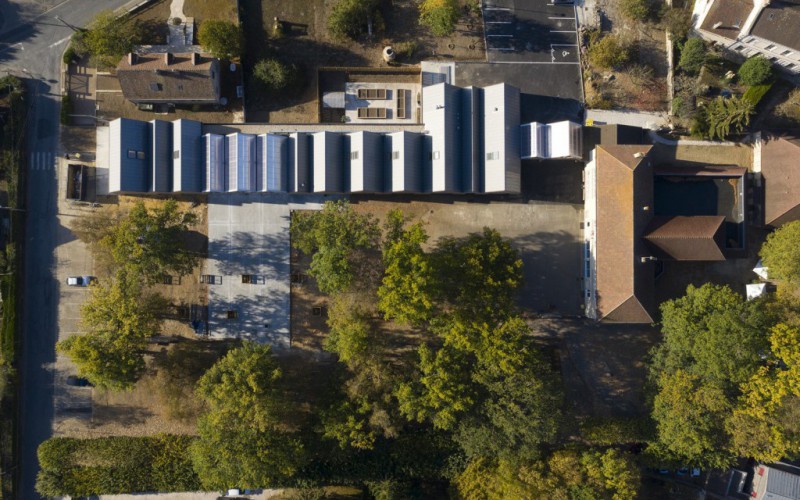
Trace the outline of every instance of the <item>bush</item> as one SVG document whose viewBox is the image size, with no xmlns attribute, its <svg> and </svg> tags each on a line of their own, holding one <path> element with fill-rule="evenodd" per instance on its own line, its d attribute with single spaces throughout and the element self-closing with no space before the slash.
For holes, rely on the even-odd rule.
<svg viewBox="0 0 800 500">
<path fill-rule="evenodd" d="M 197 491 L 201 485 L 193 469 L 188 453 L 193 436 L 165 435 L 142 437 L 119 436 L 89 439 L 52 438 L 42 443 L 37 451 L 41 469 L 37 478 L 36 490 L 43 496 L 52 497 L 68 495 L 73 497 L 151 491 Z"/>
<path fill-rule="evenodd" d="M 609 69 L 621 67 L 629 62 L 632 54 L 629 46 L 621 41 L 619 37 L 615 35 L 607 35 L 589 47 L 589 54 L 590 62 L 595 66 L 602 69 Z"/>
<path fill-rule="evenodd" d="M 742 64 L 738 71 L 738 75 L 741 83 L 749 86 L 760 85 L 769 82 L 773 77 L 773 69 L 770 61 L 763 56 L 760 55 L 749 59 Z"/>
<path fill-rule="evenodd" d="M 223 59 L 232 59 L 237 57 L 241 54 L 242 40 L 242 34 L 240 29 L 234 24 L 228 21 L 216 20 L 206 20 L 201 25 L 198 34 L 198 39 L 203 48 L 209 52 L 215 57 Z"/>
<path fill-rule="evenodd" d="M 73 63 L 77 57 L 77 52 L 71 44 L 64 53 L 63 56 L 63 63 L 66 65 Z"/>
<path fill-rule="evenodd" d="M 601 445 L 606 446 L 630 443 L 642 443 L 652 440 L 655 436 L 654 422 L 649 417 L 615 418 L 593 418 L 581 423 L 581 437 L 592 445 Z"/>
<path fill-rule="evenodd" d="M 650 15 L 651 6 L 648 0 L 620 0 L 620 9 L 624 16 L 632 20 L 639 21 L 646 21 Z"/>
<path fill-rule="evenodd" d="M 682 49 L 678 65 L 681 69 L 690 74 L 695 75 L 701 70 L 707 59 L 707 49 L 704 41 L 698 38 L 690 38 L 684 45 Z"/>
<path fill-rule="evenodd" d="M 664 29 L 670 32 L 674 40 L 682 40 L 686 38 L 691 29 L 692 23 L 692 11 L 678 8 L 670 8 L 668 6 L 662 14 L 661 24 Z"/>
<path fill-rule="evenodd" d="M 771 83 L 767 84 L 757 85 L 749 87 L 744 93 L 742 97 L 743 99 L 747 100 L 753 104 L 753 106 L 757 106 L 766 94 L 772 87 Z"/>
<path fill-rule="evenodd" d="M 421 25 L 428 27 L 435 36 L 449 36 L 454 30 L 459 17 L 459 10 L 456 0 L 424 0 L 420 5 L 420 16 L 419 21 Z"/>
<path fill-rule="evenodd" d="M 297 80 L 297 71 L 295 67 L 287 65 L 275 59 L 265 59 L 257 62 L 253 70 L 253 76 L 269 90 L 275 92 L 280 92 L 286 89 Z"/>
<path fill-rule="evenodd" d="M 73 104 L 69 93 L 62 96 L 61 108 L 60 113 L 60 123 L 63 125 L 70 125 L 70 116 L 73 112 Z"/>
<path fill-rule="evenodd" d="M 331 33 L 334 37 L 339 39 L 348 38 L 354 39 L 367 32 L 367 26 L 370 21 L 375 22 L 380 17 L 377 11 L 378 0 L 339 0 L 332 10 L 328 22 L 328 27 Z"/>
</svg>

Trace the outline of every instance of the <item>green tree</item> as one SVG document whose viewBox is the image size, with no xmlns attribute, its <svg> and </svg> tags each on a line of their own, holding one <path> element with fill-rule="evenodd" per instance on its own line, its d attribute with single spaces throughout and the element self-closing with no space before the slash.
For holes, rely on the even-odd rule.
<svg viewBox="0 0 800 500">
<path fill-rule="evenodd" d="M 56 347 L 58 351 L 69 356 L 77 366 L 79 375 L 86 378 L 97 387 L 112 390 L 130 390 L 139 378 L 145 366 L 142 352 L 146 346 L 144 338 L 119 334 L 115 331 L 94 331 L 81 335 L 76 335 L 59 342 Z"/>
<path fill-rule="evenodd" d="M 141 25 L 131 20 L 126 16 L 118 16 L 108 9 L 98 13 L 89 24 L 87 29 L 77 34 L 77 45 L 95 58 L 100 64 L 113 66 L 126 54 L 133 51 L 135 45 L 145 42 L 142 38 L 143 31 Z"/>
<path fill-rule="evenodd" d="M 784 285 L 792 289 L 800 286 L 800 237 L 800 221 L 793 221 L 782 226 L 769 234 L 759 253 L 763 263 L 767 267 L 770 278 L 778 280 Z"/>
<path fill-rule="evenodd" d="M 144 292 L 138 276 L 129 269 L 121 268 L 112 278 L 90 285 L 90 296 L 81 307 L 82 324 L 90 329 L 115 332 L 120 336 L 143 338 L 159 333 L 161 321 L 159 315 L 164 313 L 167 307 L 167 301 L 155 292 Z"/>
<path fill-rule="evenodd" d="M 437 298 L 440 302 L 448 304 L 468 317 L 492 321 L 509 315 L 514 308 L 516 292 L 522 281 L 522 262 L 517 251 L 495 230 L 484 228 L 482 233 L 473 234 L 464 239 L 442 238 L 432 256 L 431 267 L 437 271 L 436 282 Z"/>
<path fill-rule="evenodd" d="M 761 55 L 757 55 L 746 60 L 740 67 L 738 71 L 738 75 L 741 83 L 748 86 L 759 85 L 766 83 L 772 80 L 774 73 L 771 63 L 767 58 Z"/>
<path fill-rule="evenodd" d="M 622 13 L 626 18 L 636 21 L 645 21 L 649 18 L 651 11 L 651 6 L 649 0 L 621 0 L 619 5 Z"/>
<path fill-rule="evenodd" d="M 330 294 L 347 290 L 354 282 L 355 270 L 359 264 L 370 268 L 369 253 L 377 249 L 380 236 L 380 230 L 375 220 L 369 215 L 358 214 L 345 200 L 338 202 L 327 202 L 321 211 L 313 212 L 297 212 L 292 215 L 291 232 L 292 245 L 306 254 L 313 255 L 309 273 L 316 278 L 319 289 L 324 293 Z M 365 269 L 365 273 L 358 273 L 363 280 L 371 269 Z"/>
<path fill-rule="evenodd" d="M 241 55 L 242 45 L 242 32 L 236 24 L 228 21 L 210 19 L 203 22 L 200 26 L 198 33 L 198 41 L 202 45 L 203 49 L 211 53 L 214 57 L 224 59 L 235 59 Z"/>
<path fill-rule="evenodd" d="M 621 67 L 627 64 L 630 60 L 632 56 L 630 47 L 625 43 L 616 35 L 607 35 L 589 46 L 588 52 L 591 64 L 601 69 L 613 69 Z"/>
<path fill-rule="evenodd" d="M 340 39 L 349 38 L 354 39 L 367 32 L 367 27 L 370 22 L 376 25 L 380 24 L 380 14 L 378 11 L 378 4 L 377 0 L 338 0 L 331 11 L 328 21 L 328 28 L 333 36 Z"/>
<path fill-rule="evenodd" d="M 246 342 L 242 347 L 230 351 L 221 359 L 198 381 L 197 395 L 209 409 L 198 421 L 198 439 L 192 444 L 191 455 L 195 468 L 204 487 L 211 489 L 223 489 L 236 486 L 250 488 L 268 487 L 291 478 L 303 461 L 302 447 L 299 440 L 284 423 L 285 416 L 291 413 L 290 402 L 280 385 L 281 371 L 272 355 L 270 347 Z"/>
<path fill-rule="evenodd" d="M 128 268 L 130 272 L 141 277 L 148 284 L 154 284 L 160 281 L 165 274 L 187 275 L 198 265 L 199 259 L 197 255 L 189 251 L 186 244 L 189 231 L 196 222 L 196 215 L 189 211 L 181 211 L 176 201 L 169 199 L 149 209 L 141 202 L 137 202 L 126 216 L 121 219 L 99 243 L 109 253 L 115 265 Z"/>
<path fill-rule="evenodd" d="M 707 104 L 707 116 L 710 138 L 724 140 L 731 134 L 740 134 L 744 132 L 750 121 L 750 118 L 755 111 L 753 103 L 749 100 L 737 97 L 726 98 L 719 96 Z"/>
<path fill-rule="evenodd" d="M 330 303 L 327 322 L 330 329 L 324 344 L 325 349 L 338 355 L 340 361 L 351 367 L 359 366 L 365 362 L 367 357 L 372 356 L 377 346 L 370 321 L 371 312 L 355 294 L 343 294 L 333 296 Z"/>
<path fill-rule="evenodd" d="M 692 75 L 697 75 L 707 61 L 707 50 L 705 42 L 699 38 L 689 38 L 682 47 L 680 59 L 678 65 L 681 69 Z"/>
<path fill-rule="evenodd" d="M 278 93 L 284 91 L 296 82 L 297 78 L 297 69 L 292 65 L 288 65 L 274 58 L 258 60 L 253 69 L 253 76 L 270 91 Z"/>
<path fill-rule="evenodd" d="M 658 383 L 659 391 L 654 400 L 653 417 L 657 424 L 658 440 L 656 446 L 657 454 L 678 461 L 714 468 L 726 468 L 731 464 L 734 457 L 728 450 L 727 435 L 724 425 L 732 410 L 731 401 L 720 388 L 714 385 L 705 385 L 700 377 L 679 370 L 671 374 L 664 374 Z"/>
<path fill-rule="evenodd" d="M 394 211 L 389 214 L 386 230 L 387 236 L 384 244 L 383 257 L 385 271 L 381 286 L 378 290 L 379 307 L 387 320 L 393 320 L 414 325 L 420 325 L 430 320 L 434 309 L 434 305 L 431 290 L 433 278 L 428 255 L 422 250 L 422 245 L 427 243 L 428 237 L 421 223 L 414 224 L 407 228 L 403 228 L 403 215 L 398 211 Z"/>
<path fill-rule="evenodd" d="M 423 0 L 419 7 L 420 11 L 420 16 L 419 20 L 420 24 L 429 28 L 434 36 L 444 37 L 450 35 L 455 29 L 456 24 L 459 18 L 459 7 L 456 0 Z"/>
</svg>

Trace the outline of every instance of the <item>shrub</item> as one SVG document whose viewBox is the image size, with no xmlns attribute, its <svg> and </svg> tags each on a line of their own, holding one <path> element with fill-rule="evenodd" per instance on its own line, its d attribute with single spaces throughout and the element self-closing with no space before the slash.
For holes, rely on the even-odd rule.
<svg viewBox="0 0 800 500">
<path fill-rule="evenodd" d="M 647 20 L 650 15 L 651 6 L 648 0 L 620 0 L 620 9 L 624 16 L 632 20 L 641 21 Z"/>
<path fill-rule="evenodd" d="M 367 32 L 367 26 L 370 21 L 375 21 L 379 16 L 377 12 L 377 0 L 339 0 L 332 10 L 328 22 L 328 28 L 333 36 L 340 39 L 347 38 L 354 39 Z"/>
<path fill-rule="evenodd" d="M 287 65 L 275 59 L 264 59 L 256 63 L 253 70 L 253 76 L 269 90 L 275 92 L 280 92 L 286 89 L 297 80 L 297 69 L 293 66 Z"/>
<path fill-rule="evenodd" d="M 749 86 L 760 85 L 766 83 L 772 79 L 773 75 L 773 69 L 770 61 L 763 56 L 759 55 L 751 58 L 744 62 L 740 67 L 738 71 L 738 75 L 741 83 Z"/>
<path fill-rule="evenodd" d="M 60 123 L 63 125 L 70 125 L 70 116 L 73 111 L 73 104 L 71 98 L 69 94 L 62 95 L 62 100 L 60 114 Z"/>
<path fill-rule="evenodd" d="M 446 36 L 451 34 L 454 30 L 459 17 L 459 10 L 456 0 L 424 0 L 420 5 L 420 16 L 419 21 L 421 25 L 428 27 L 435 36 Z"/>
<path fill-rule="evenodd" d="M 241 53 L 242 39 L 242 34 L 239 28 L 231 22 L 219 20 L 206 20 L 201 25 L 198 34 L 198 39 L 203 48 L 209 52 L 215 57 L 225 59 L 230 59 L 238 57 Z"/>
<path fill-rule="evenodd" d="M 626 44 L 616 35 L 607 35 L 589 47 L 589 57 L 592 64 L 598 68 L 607 69 L 622 67 L 630 61 L 631 57 L 631 52 L 630 47 Z"/>
<path fill-rule="evenodd" d="M 71 44 L 64 53 L 63 56 L 63 64 L 68 65 L 75 61 L 77 57 L 77 53 L 74 47 Z"/>
<path fill-rule="evenodd" d="M 678 8 L 667 8 L 662 15 L 661 24 L 663 28 L 671 33 L 674 40 L 682 40 L 686 38 L 692 26 L 692 11 Z"/>
<path fill-rule="evenodd" d="M 698 38 L 690 38 L 684 45 L 681 51 L 681 55 L 679 60 L 678 67 L 690 74 L 695 75 L 701 70 L 706 61 L 707 55 L 707 49 L 704 41 Z"/>
<path fill-rule="evenodd" d="M 757 106 L 766 94 L 772 87 L 771 83 L 767 84 L 750 86 L 744 93 L 742 97 L 743 99 L 747 100 L 753 104 L 753 106 Z"/>
</svg>

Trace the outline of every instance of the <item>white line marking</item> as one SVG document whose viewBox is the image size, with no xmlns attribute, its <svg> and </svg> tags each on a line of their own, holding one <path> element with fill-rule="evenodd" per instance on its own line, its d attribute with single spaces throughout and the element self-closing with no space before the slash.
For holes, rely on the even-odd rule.
<svg viewBox="0 0 800 500">
<path fill-rule="evenodd" d="M 550 30 L 551 33 L 572 33 L 575 31 L 573 30 Z"/>
<path fill-rule="evenodd" d="M 490 34 L 492 35 L 487 35 L 487 37 L 513 37 L 513 35 L 507 34 Z"/>
<path fill-rule="evenodd" d="M 548 17 L 548 19 L 555 20 L 570 20 L 575 21 L 576 19 L 577 18 L 572 18 L 560 16 L 557 16 L 553 17 Z"/>
<path fill-rule="evenodd" d="M 49 45 L 48 48 L 53 48 L 69 40 L 70 40 L 71 37 L 67 37 L 54 43 Z"/>
</svg>

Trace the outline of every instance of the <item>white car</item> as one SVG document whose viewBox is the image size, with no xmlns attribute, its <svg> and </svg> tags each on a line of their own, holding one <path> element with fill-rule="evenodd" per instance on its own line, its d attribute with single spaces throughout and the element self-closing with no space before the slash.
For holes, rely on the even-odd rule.
<svg viewBox="0 0 800 500">
<path fill-rule="evenodd" d="M 66 282 L 68 286 L 85 287 L 89 286 L 93 282 L 97 281 L 96 277 L 90 276 L 74 276 L 67 278 Z"/>
</svg>

